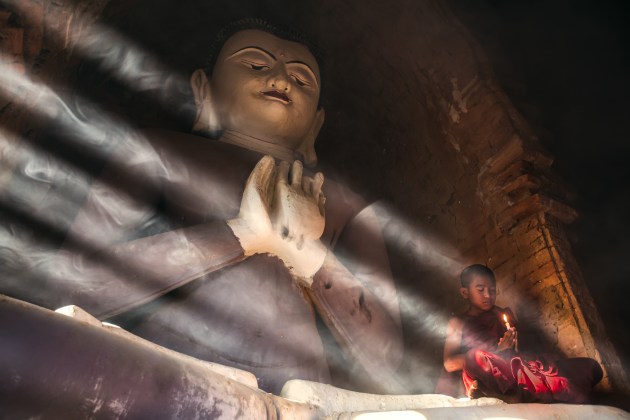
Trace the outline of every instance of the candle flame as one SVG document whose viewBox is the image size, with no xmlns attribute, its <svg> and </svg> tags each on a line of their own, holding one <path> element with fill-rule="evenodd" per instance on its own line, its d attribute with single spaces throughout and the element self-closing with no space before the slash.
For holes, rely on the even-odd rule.
<svg viewBox="0 0 630 420">
<path fill-rule="evenodd" d="M 507 315 L 505 314 L 503 314 L 503 318 L 505 322 L 508 322 Z"/>
</svg>

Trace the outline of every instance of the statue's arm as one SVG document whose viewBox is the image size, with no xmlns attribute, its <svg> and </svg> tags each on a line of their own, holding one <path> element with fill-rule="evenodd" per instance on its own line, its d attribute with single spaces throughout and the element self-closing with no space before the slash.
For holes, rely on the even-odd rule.
<svg viewBox="0 0 630 420">
<path fill-rule="evenodd" d="M 404 347 L 403 343 L 398 300 L 379 223 L 373 211 L 368 207 L 358 214 L 345 229 L 339 244 L 348 251 L 338 258 L 329 250 L 322 266 L 315 275 L 310 290 L 311 297 L 319 313 L 338 341 L 362 366 L 374 381 L 391 390 L 396 390 L 393 374 L 401 362 Z"/>
<path fill-rule="evenodd" d="M 79 243 L 89 243 L 88 249 L 66 247 L 58 254 L 51 271 L 58 275 L 48 283 L 50 294 L 58 300 L 52 306 L 74 304 L 101 318 L 112 316 L 154 299 L 203 275 L 242 260 L 248 256 L 259 253 L 268 253 L 280 257 L 293 273 L 300 278 L 310 278 L 320 267 L 327 249 L 318 239 L 324 227 L 323 213 L 322 176 L 302 177 L 300 162 L 292 163 L 282 162 L 276 166 L 274 159 L 267 156 L 257 164 L 246 183 L 239 214 L 229 221 L 219 220 L 128 241 L 120 240 L 126 232 L 135 230 L 150 219 L 153 208 L 152 203 L 159 190 L 159 179 L 170 179 L 166 174 L 156 173 L 162 165 L 147 163 L 127 175 L 131 184 L 135 179 L 140 187 L 135 194 L 128 195 L 133 185 L 127 187 L 128 201 L 120 200 L 118 188 L 108 186 L 121 184 L 107 180 L 109 174 L 97 182 L 80 212 L 69 236 Z"/>
<path fill-rule="evenodd" d="M 152 300 L 205 274 L 219 269 L 244 259 L 245 255 L 237 239 L 224 221 L 216 221 L 138 239 L 113 245 L 93 254 L 63 251 L 57 256 L 58 272 L 57 284 L 52 286 L 61 301 L 56 306 L 74 304 L 81 307 L 98 318 L 103 319 L 118 314 Z"/>
<path fill-rule="evenodd" d="M 39 292 L 41 304 L 53 308 L 73 303 L 102 319 L 127 310 L 158 297 L 202 275 L 244 258 L 243 249 L 225 221 L 216 221 L 128 241 L 128 235 L 150 225 L 155 215 L 155 205 L 160 195 L 163 180 L 168 179 L 162 160 L 156 155 L 137 164 L 118 165 L 111 163 L 93 183 L 91 189 L 66 236 L 66 240 L 56 255 L 38 264 L 36 276 L 45 279 Z"/>
</svg>

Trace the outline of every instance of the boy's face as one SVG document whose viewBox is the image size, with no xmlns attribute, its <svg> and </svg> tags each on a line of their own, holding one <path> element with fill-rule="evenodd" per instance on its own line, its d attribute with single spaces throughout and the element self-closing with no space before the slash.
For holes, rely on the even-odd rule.
<svg viewBox="0 0 630 420">
<path fill-rule="evenodd" d="M 212 74 L 211 81 L 213 100 L 224 129 L 233 130 L 267 140 L 295 150 L 301 143 L 313 124 L 319 101 L 320 85 L 319 69 L 315 59 L 306 46 L 279 38 L 269 33 L 258 30 L 243 30 L 230 37 L 221 50 Z"/>
<path fill-rule="evenodd" d="M 471 306 L 481 311 L 489 311 L 494 307 L 496 300 L 496 284 L 489 277 L 475 275 L 471 280 L 468 288 L 461 288 L 462 296 L 470 301 Z"/>
</svg>

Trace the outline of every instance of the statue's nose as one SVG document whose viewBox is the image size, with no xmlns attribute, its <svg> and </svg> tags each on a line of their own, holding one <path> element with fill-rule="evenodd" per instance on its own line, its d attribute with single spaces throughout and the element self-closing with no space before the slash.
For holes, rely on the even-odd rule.
<svg viewBox="0 0 630 420">
<path fill-rule="evenodd" d="M 286 68 L 283 63 L 278 63 L 273 69 L 270 75 L 267 83 L 271 88 L 279 91 L 288 92 L 290 87 L 289 78 Z"/>
</svg>

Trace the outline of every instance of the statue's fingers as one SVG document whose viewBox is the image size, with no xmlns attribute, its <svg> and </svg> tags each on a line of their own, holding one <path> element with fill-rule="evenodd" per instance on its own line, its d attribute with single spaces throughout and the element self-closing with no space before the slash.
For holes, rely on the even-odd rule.
<svg viewBox="0 0 630 420">
<path fill-rule="evenodd" d="M 318 198 L 321 192 L 324 180 L 324 176 L 321 172 L 317 172 L 313 178 L 312 186 L 312 190 L 311 193 L 313 197 Z"/>
<path fill-rule="evenodd" d="M 278 168 L 277 181 L 279 183 L 288 183 L 290 164 L 285 161 L 281 161 Z"/>
<path fill-rule="evenodd" d="M 296 187 L 301 185 L 303 168 L 302 162 L 296 159 L 293 163 L 291 170 L 291 185 L 295 187 Z"/>
<path fill-rule="evenodd" d="M 257 208 L 261 205 L 267 207 L 269 200 L 269 180 L 273 175 L 275 167 L 275 160 L 270 156 L 264 156 L 256 165 L 247 179 L 243 193 L 241 208 L 241 212 Z"/>
<path fill-rule="evenodd" d="M 306 194 L 311 195 L 312 190 L 313 186 L 313 178 L 312 178 L 308 176 L 303 176 L 302 179 L 301 183 L 302 189 Z"/>
<path fill-rule="evenodd" d="M 247 184 L 252 185 L 257 189 L 261 189 L 268 181 L 270 176 L 273 172 L 275 164 L 273 157 L 267 155 L 262 158 L 256 165 L 252 171 L 248 179 Z"/>
<path fill-rule="evenodd" d="M 321 192 L 320 191 L 318 198 L 318 206 L 320 214 L 323 216 L 325 215 L 325 203 L 326 199 L 323 193 Z"/>
<path fill-rule="evenodd" d="M 270 160 L 266 161 L 262 171 L 261 183 L 261 187 L 266 190 L 273 187 L 276 171 L 276 167 L 275 160 L 272 156 L 267 156 Z"/>
</svg>

